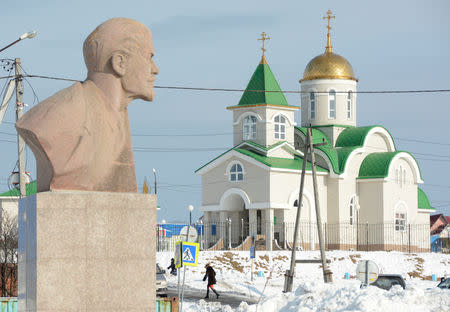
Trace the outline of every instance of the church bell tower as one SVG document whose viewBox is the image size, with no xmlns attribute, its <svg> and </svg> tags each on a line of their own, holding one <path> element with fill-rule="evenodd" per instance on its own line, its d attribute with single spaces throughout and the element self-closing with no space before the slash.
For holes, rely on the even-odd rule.
<svg viewBox="0 0 450 312">
<path fill-rule="evenodd" d="M 303 77 L 300 81 L 302 94 L 301 101 L 302 106 L 301 123 L 302 127 L 307 127 L 311 125 L 319 128 L 326 133 L 331 142 L 334 144 L 339 134 L 347 127 L 352 126 L 356 126 L 356 89 L 358 80 L 355 77 L 351 64 L 343 57 L 333 52 L 330 33 L 331 28 L 330 23 L 331 19 L 335 18 L 328 9 L 327 16 L 323 18 L 328 20 L 327 29 L 327 44 L 324 53 L 313 58 L 307 65 L 304 72 Z"/>
</svg>

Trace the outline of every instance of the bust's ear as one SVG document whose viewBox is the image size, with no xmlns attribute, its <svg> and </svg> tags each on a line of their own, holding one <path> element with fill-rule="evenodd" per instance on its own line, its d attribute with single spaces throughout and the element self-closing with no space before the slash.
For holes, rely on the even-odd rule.
<svg viewBox="0 0 450 312">
<path fill-rule="evenodd" d="M 127 59 L 125 54 L 121 52 L 114 52 L 111 58 L 111 65 L 113 70 L 117 75 L 121 77 L 125 74 L 127 65 Z"/>
</svg>

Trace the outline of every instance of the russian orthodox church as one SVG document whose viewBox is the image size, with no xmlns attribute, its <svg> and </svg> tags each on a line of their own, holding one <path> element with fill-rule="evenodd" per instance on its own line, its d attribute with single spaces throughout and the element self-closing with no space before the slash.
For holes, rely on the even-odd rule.
<svg viewBox="0 0 450 312">
<path fill-rule="evenodd" d="M 318 186 L 318 196 L 322 226 L 327 247 L 331 249 L 404 250 L 406 245 L 410 251 L 429 251 L 430 245 L 429 226 L 429 215 L 434 211 L 426 195 L 419 187 L 423 180 L 417 161 L 408 151 L 397 150 L 393 137 L 382 125 L 357 126 L 357 79 L 350 63 L 343 57 L 333 52 L 330 35 L 330 12 L 328 16 L 328 31 L 325 52 L 312 59 L 307 65 L 301 80 L 301 125 L 297 125 L 293 114 L 300 107 L 289 105 L 265 57 L 264 40 L 268 39 L 263 32 L 263 55 L 238 104 L 226 108 L 233 112 L 233 147 L 204 165 L 195 172 L 202 177 L 202 207 L 207 247 L 219 242 L 232 248 L 252 240 L 262 241 L 267 251 L 276 248 L 292 248 L 302 165 L 306 161 L 306 177 L 301 209 L 299 233 L 299 247 L 305 249 L 318 249 L 316 214 L 310 159 L 305 159 L 301 146 L 305 144 L 308 127 L 312 127 L 313 143 L 327 143 L 314 149 Z"/>
</svg>

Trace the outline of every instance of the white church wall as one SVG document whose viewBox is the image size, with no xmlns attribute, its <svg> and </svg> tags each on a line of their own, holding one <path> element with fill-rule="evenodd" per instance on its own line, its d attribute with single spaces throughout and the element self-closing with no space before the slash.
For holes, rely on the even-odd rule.
<svg viewBox="0 0 450 312">
<path fill-rule="evenodd" d="M 288 109 L 284 109 L 281 107 L 268 107 L 267 110 L 266 138 L 267 136 L 266 143 L 268 147 L 278 142 L 282 141 L 286 141 L 294 145 L 294 133 L 295 119 L 294 112 L 295 112 L 292 108 Z M 274 129 L 275 125 L 274 118 L 278 115 L 282 115 L 285 119 L 285 139 L 276 139 L 274 136 Z"/>
<path fill-rule="evenodd" d="M 284 148 L 280 147 L 272 150 L 267 153 L 268 158 L 269 157 L 286 158 L 290 159 L 294 159 L 294 155 L 290 152 L 286 151 Z"/>
<path fill-rule="evenodd" d="M 394 151 L 394 149 L 392 148 L 388 138 L 386 135 L 378 132 L 367 136 L 364 145 L 365 150 L 369 153 L 381 152 Z"/>
<path fill-rule="evenodd" d="M 315 80 L 303 81 L 301 84 L 301 88 L 302 92 L 305 92 L 302 97 L 302 114 L 301 125 L 305 127 L 310 125 L 328 125 L 332 124 L 339 125 L 345 125 L 356 126 L 356 85 L 356 81 L 340 79 L 317 79 Z M 336 91 L 336 118 L 329 118 L 328 101 L 328 92 L 332 89 Z M 316 92 L 315 118 L 311 120 L 310 107 L 310 103 L 309 92 L 314 92 Z M 353 91 L 352 110 L 351 118 L 347 118 L 347 91 Z M 344 91 L 344 93 L 339 93 L 339 91 Z"/>
<path fill-rule="evenodd" d="M 216 167 L 202 175 L 202 204 L 203 206 L 220 204 L 220 200 L 225 191 L 231 188 L 238 188 L 243 190 L 249 197 L 251 202 L 267 202 L 269 199 L 269 183 L 267 183 L 268 171 L 265 170 L 258 166 L 240 158 L 234 156 L 229 159 L 221 163 Z M 235 161 L 239 161 L 243 166 L 244 176 L 243 181 L 231 182 L 228 175 L 227 170 L 229 163 Z"/>
<path fill-rule="evenodd" d="M 233 144 L 235 146 L 243 142 L 243 122 L 245 117 L 249 115 L 253 115 L 257 117 L 256 130 L 256 138 L 251 140 L 261 145 L 266 146 L 266 138 L 265 134 L 266 122 L 266 110 L 261 106 L 255 106 L 253 107 L 249 107 L 237 108 L 233 109 L 233 128 L 234 132 L 233 139 L 234 137 Z"/>
<path fill-rule="evenodd" d="M 360 206 L 359 215 L 359 222 L 364 223 L 368 222 L 371 224 L 383 223 L 384 195 L 384 183 L 383 179 L 379 179 L 369 180 L 362 179 L 358 180 L 359 186 L 359 202 Z"/>
<path fill-rule="evenodd" d="M 263 146 L 270 146 L 280 141 L 287 141 L 292 144 L 294 144 L 294 130 L 295 120 L 294 113 L 297 108 L 287 108 L 279 106 L 275 107 L 267 106 L 249 106 L 251 107 L 235 108 L 233 110 L 233 115 L 234 145 L 240 144 L 243 140 L 243 123 L 245 116 L 252 115 L 257 116 L 256 133 L 256 138 L 251 140 Z M 280 114 L 285 117 L 285 139 L 276 139 L 274 136 L 274 120 L 275 116 Z"/>
<path fill-rule="evenodd" d="M 406 213 L 407 223 L 417 223 L 418 207 L 417 185 L 414 178 L 413 169 L 405 159 L 394 159 L 390 167 L 388 179 L 384 186 L 385 200 L 386 204 L 384 208 L 384 221 L 389 222 L 394 222 L 394 215 L 396 211 L 396 207 L 403 208 Z"/>
<path fill-rule="evenodd" d="M 288 208 L 289 212 L 296 198 L 297 197 L 292 197 L 293 191 L 297 195 L 300 185 L 300 176 L 299 172 L 286 172 L 272 171 L 270 175 L 270 201 L 273 203 L 279 203 L 282 210 Z M 326 175 L 317 175 L 318 187 L 318 192 L 321 209 L 321 216 L 324 221 L 327 217 L 327 191 L 325 181 Z M 312 182 L 312 177 L 310 173 L 307 173 L 305 179 L 305 188 L 304 192 L 308 194 L 314 194 Z M 290 199 L 293 203 L 288 203 Z M 293 221 L 295 223 L 295 215 Z"/>
<path fill-rule="evenodd" d="M 4 198 L 0 198 L 0 210 L 1 212 L 6 211 L 9 215 L 12 218 L 17 217 L 18 213 L 18 198 L 14 197 L 2 197 Z"/>
</svg>

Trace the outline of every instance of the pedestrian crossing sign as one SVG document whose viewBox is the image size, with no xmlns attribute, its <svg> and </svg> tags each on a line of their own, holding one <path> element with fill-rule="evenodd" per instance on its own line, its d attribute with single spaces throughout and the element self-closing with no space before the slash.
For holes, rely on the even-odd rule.
<svg viewBox="0 0 450 312">
<path fill-rule="evenodd" d="M 188 266 L 197 266 L 198 264 L 199 244 L 200 243 L 182 242 L 181 256 L 182 264 Z"/>
</svg>

